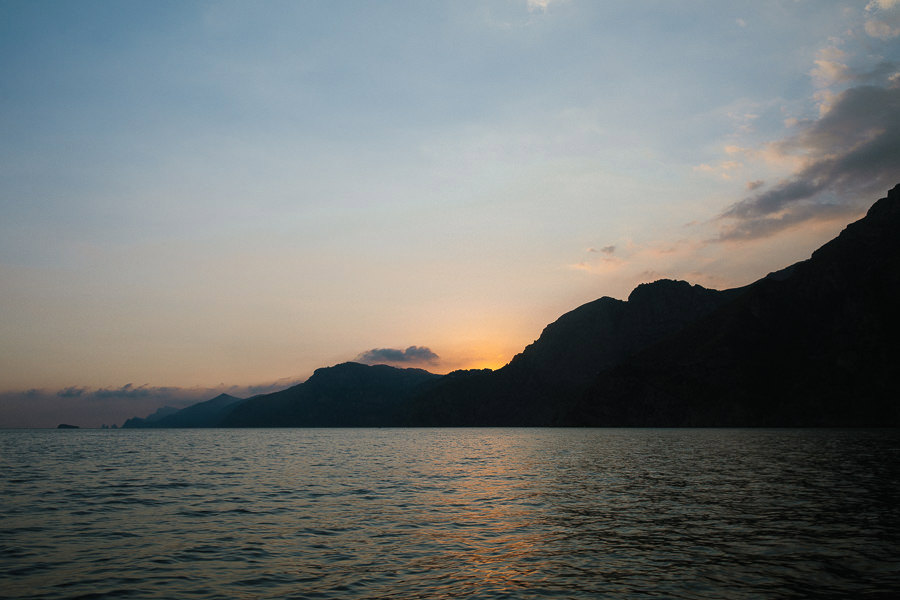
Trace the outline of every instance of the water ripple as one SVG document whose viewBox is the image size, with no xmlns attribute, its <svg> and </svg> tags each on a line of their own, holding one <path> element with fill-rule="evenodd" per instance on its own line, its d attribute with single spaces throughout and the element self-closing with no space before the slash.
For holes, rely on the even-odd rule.
<svg viewBox="0 0 900 600">
<path fill-rule="evenodd" d="M 0 492 L 0 598 L 392 598 L 632 598 L 889 597 L 900 589 L 900 434 L 895 431 L 636 430 L 325 430 L 306 430 L 37 431 L 0 431 L 0 462 L 5 474 Z"/>
</svg>

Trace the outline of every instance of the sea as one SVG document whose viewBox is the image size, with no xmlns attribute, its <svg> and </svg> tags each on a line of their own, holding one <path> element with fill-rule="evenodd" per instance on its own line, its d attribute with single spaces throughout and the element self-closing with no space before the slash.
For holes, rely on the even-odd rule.
<svg viewBox="0 0 900 600">
<path fill-rule="evenodd" d="M 639 429 L 472 429 L 0 430 L 0 599 L 162 598 L 171 599 L 456 598 L 888 598 L 900 596 L 900 432 L 894 430 Z"/>
</svg>

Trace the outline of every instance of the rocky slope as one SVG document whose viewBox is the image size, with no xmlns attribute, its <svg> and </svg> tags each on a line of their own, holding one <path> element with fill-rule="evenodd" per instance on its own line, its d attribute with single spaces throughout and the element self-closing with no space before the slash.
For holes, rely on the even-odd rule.
<svg viewBox="0 0 900 600">
<path fill-rule="evenodd" d="M 854 426 L 900 425 L 900 381 L 897 376 L 900 322 L 900 185 L 870 208 L 865 218 L 848 226 L 837 238 L 824 245 L 807 260 L 749 286 L 742 294 L 677 335 L 646 348 L 627 361 L 597 377 L 568 419 L 571 424 L 666 426 L 705 425 Z"/>
<path fill-rule="evenodd" d="M 671 426 L 900 426 L 900 382 L 896 374 L 900 356 L 900 184 L 872 206 L 867 215 L 806 259 L 740 289 L 717 291 L 679 281 L 663 280 L 637 287 L 625 302 L 605 297 L 577 308 L 546 327 L 539 338 L 499 371 L 458 371 L 441 377 L 421 370 L 347 363 L 317 370 L 307 382 L 282 391 L 242 400 L 222 396 L 175 413 L 129 420 L 125 426 L 164 427 L 230 426 Z"/>
</svg>

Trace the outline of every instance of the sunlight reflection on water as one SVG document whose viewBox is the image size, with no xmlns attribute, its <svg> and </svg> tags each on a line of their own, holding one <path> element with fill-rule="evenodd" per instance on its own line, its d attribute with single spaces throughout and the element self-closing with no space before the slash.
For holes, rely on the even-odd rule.
<svg viewBox="0 0 900 600">
<path fill-rule="evenodd" d="M 900 569 L 896 560 L 900 530 L 900 435 L 897 431 L 767 430 L 346 429 L 286 430 L 0 431 L 0 462 L 4 475 L 0 498 L 0 598 L 140 597 L 365 598 L 540 598 L 657 596 L 683 598 L 885 594 L 900 589 Z"/>
</svg>

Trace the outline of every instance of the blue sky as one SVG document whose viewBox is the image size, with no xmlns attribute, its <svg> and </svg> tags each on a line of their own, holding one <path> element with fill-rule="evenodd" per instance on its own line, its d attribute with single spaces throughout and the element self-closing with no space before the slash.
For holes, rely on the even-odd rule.
<svg viewBox="0 0 900 600">
<path fill-rule="evenodd" d="M 896 1 L 621 2 L 539 1 L 467 2 L 5 2 L 0 12 L 0 425 L 44 424 L 62 414 L 113 423 L 162 403 L 187 402 L 215 390 L 246 391 L 303 379 L 319 366 L 378 355 L 441 372 L 463 367 L 500 366 L 539 335 L 543 326 L 577 305 L 605 295 L 624 298 L 636 284 L 668 276 L 715 288 L 737 287 L 808 255 L 899 181 L 898 114 L 900 7 Z"/>
</svg>

